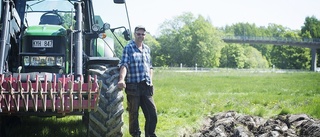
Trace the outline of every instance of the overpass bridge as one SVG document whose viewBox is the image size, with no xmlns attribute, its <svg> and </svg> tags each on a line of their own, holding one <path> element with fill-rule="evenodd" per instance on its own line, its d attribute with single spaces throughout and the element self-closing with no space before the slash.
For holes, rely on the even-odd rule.
<svg viewBox="0 0 320 137">
<path fill-rule="evenodd" d="M 280 45 L 278 46 L 284 45 L 295 46 L 299 47 L 310 48 L 311 50 L 312 61 L 311 64 L 311 69 L 312 71 L 316 71 L 317 64 L 316 58 L 317 60 L 317 52 L 316 52 L 320 47 L 320 39 L 307 39 L 309 38 L 301 39 L 284 38 L 272 37 L 262 37 L 234 36 L 224 36 L 226 37 L 222 38 L 224 42 L 229 43 L 239 43 L 258 44 L 265 44 Z"/>
</svg>

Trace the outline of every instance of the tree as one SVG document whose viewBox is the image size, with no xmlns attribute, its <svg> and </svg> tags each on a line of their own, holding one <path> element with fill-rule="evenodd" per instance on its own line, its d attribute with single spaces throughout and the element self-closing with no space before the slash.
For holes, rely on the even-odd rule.
<svg viewBox="0 0 320 137">
<path fill-rule="evenodd" d="M 237 36 L 245 38 L 250 37 L 252 38 L 257 37 L 272 37 L 277 34 L 284 30 L 281 27 L 280 29 L 280 25 L 273 24 L 269 24 L 268 28 L 264 27 L 259 27 L 254 24 L 244 23 L 236 23 L 235 25 L 229 26 L 226 27 L 224 32 L 229 35 L 233 36 Z M 256 49 L 261 52 L 262 56 L 264 56 L 270 63 L 270 53 L 273 47 L 273 45 L 259 44 L 251 44 L 249 45 L 253 47 Z"/>
<path fill-rule="evenodd" d="M 304 25 L 301 30 L 301 36 L 304 38 L 310 38 L 319 39 L 320 37 L 320 21 L 314 16 L 310 17 L 306 17 L 304 24 Z M 317 63 L 319 67 L 320 65 L 320 49 L 317 49 Z"/>
<path fill-rule="evenodd" d="M 272 61 L 274 65 L 278 68 L 285 69 L 310 69 L 310 49 L 306 48 L 295 47 L 291 46 L 277 46 L 273 48 L 272 53 Z"/>
<path fill-rule="evenodd" d="M 302 35 L 303 34 L 306 33 L 310 33 L 312 38 L 320 38 L 320 21 L 314 16 L 310 17 L 306 17 L 304 24 L 304 25 L 301 30 Z"/>
<path fill-rule="evenodd" d="M 166 65 L 173 66 L 177 66 L 181 63 L 186 64 L 185 58 L 182 56 L 186 55 L 188 55 L 184 53 L 188 50 L 184 44 L 181 39 L 183 39 L 183 41 L 188 41 L 188 39 L 191 39 L 188 34 L 184 34 L 180 32 L 183 27 L 187 24 L 189 24 L 195 20 L 195 19 L 191 13 L 186 13 L 182 15 L 177 17 L 176 17 L 172 20 L 166 20 L 160 27 L 160 35 L 158 39 L 160 43 L 161 47 L 160 53 L 164 59 L 165 60 L 164 64 L 161 65 L 166 66 Z"/>
<path fill-rule="evenodd" d="M 228 44 L 228 45 L 222 48 L 221 53 L 222 55 L 220 61 L 221 64 L 220 67 L 233 68 L 243 68 L 244 66 L 245 57 L 244 54 L 244 48 L 239 44 Z"/>
<path fill-rule="evenodd" d="M 311 59 L 310 50 L 309 48 L 295 47 L 291 46 L 287 46 L 281 45 L 283 46 L 275 46 L 272 51 L 271 53 L 272 57 L 272 62 L 277 68 L 286 69 L 310 69 L 310 63 Z M 287 31 L 283 36 L 287 38 L 294 39 L 300 39 L 300 38 L 297 33 L 291 31 Z"/>
<path fill-rule="evenodd" d="M 245 61 L 245 68 L 266 67 L 273 64 L 280 68 L 289 69 L 306 69 L 310 67 L 310 51 L 309 49 L 305 48 L 283 46 L 283 45 L 279 46 L 262 44 L 249 44 L 254 48 L 246 48 L 245 51 L 246 60 Z M 239 36 L 244 37 L 252 37 L 250 38 L 259 37 L 276 39 L 279 38 L 287 38 L 291 39 L 300 40 L 301 39 L 297 31 L 293 31 L 281 25 L 273 24 L 269 24 L 268 27 L 258 27 L 254 24 L 244 23 L 237 23 L 237 24 L 230 26 L 225 27 L 225 33 L 229 35 Z M 310 24 L 316 24 L 317 20 L 313 19 L 308 19 L 305 24 L 313 25 Z M 311 33 L 311 31 L 306 31 L 303 35 L 307 36 L 312 34 L 319 35 L 316 33 Z M 260 57 L 259 53 L 254 50 L 255 49 L 261 53 L 262 57 Z M 259 59 L 261 64 L 257 64 L 257 59 Z M 265 65 L 265 58 L 266 60 L 269 65 Z M 316 27 L 311 27 L 314 31 Z"/>
<path fill-rule="evenodd" d="M 144 43 L 150 47 L 151 51 L 152 62 L 153 66 L 161 66 L 163 65 L 165 61 L 165 57 L 161 54 L 161 50 L 160 43 L 153 37 L 149 34 L 147 32 L 147 35 L 145 37 Z"/>
<path fill-rule="evenodd" d="M 246 46 L 244 49 L 245 61 L 244 60 L 245 64 L 244 62 L 244 68 L 268 68 L 269 66 L 268 62 L 265 57 L 261 54 L 261 52 L 256 49 L 255 48 L 250 46 Z"/>
<path fill-rule="evenodd" d="M 266 28 L 262 27 L 259 28 L 260 33 L 262 37 L 277 39 L 278 38 L 283 37 L 283 35 L 288 29 L 284 27 L 281 25 L 270 23 Z M 257 50 L 261 52 L 261 53 L 267 60 L 269 65 L 272 65 L 272 59 L 271 52 L 274 47 L 274 45 L 268 44 L 252 44 L 252 47 L 256 48 Z"/>
<path fill-rule="evenodd" d="M 73 29 L 72 26 L 74 25 L 75 21 L 73 15 L 74 17 L 74 15 L 70 13 L 66 13 L 60 16 L 62 17 L 64 24 L 63 22 L 63 27 L 67 29 Z"/>
<path fill-rule="evenodd" d="M 177 66 L 181 63 L 186 65 L 190 67 L 196 65 L 204 67 L 215 67 L 219 66 L 220 52 L 221 48 L 225 45 L 221 39 L 221 35 L 219 31 L 214 28 L 210 22 L 199 15 L 196 19 L 192 13 L 184 13 L 184 14 L 162 24 L 161 28 L 162 30 L 158 39 L 161 44 L 161 52 L 167 59 L 167 63 L 172 66 Z"/>
</svg>

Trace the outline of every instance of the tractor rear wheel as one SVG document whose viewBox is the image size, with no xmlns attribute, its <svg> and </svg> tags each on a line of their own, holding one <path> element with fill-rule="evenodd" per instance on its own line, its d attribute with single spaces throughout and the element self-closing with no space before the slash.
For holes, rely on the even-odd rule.
<svg viewBox="0 0 320 137">
<path fill-rule="evenodd" d="M 123 97 L 124 99 L 123 92 L 117 88 L 117 84 L 119 79 L 119 69 L 117 66 L 103 65 L 99 65 L 90 65 L 88 72 L 91 75 L 97 75 L 98 79 L 102 81 L 102 85 L 100 97 L 100 100 L 98 104 L 98 108 L 96 112 L 92 111 L 89 113 L 88 124 L 88 135 L 94 137 L 122 137 L 123 133 L 122 132 L 123 120 L 122 115 L 124 111 L 123 104 Z"/>
</svg>

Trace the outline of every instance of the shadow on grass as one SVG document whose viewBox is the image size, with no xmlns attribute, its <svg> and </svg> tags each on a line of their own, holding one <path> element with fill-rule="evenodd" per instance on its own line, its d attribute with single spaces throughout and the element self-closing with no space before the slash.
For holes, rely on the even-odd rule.
<svg viewBox="0 0 320 137">
<path fill-rule="evenodd" d="M 87 136 L 87 130 L 85 124 L 83 123 L 81 118 L 73 117 L 74 116 L 69 116 L 67 117 L 60 118 L 52 117 L 19 117 L 21 118 L 13 117 L 2 117 L 1 124 L 2 122 L 2 127 L 4 127 L 1 131 L 1 137 L 5 136 L 6 137 L 83 137 Z"/>
</svg>

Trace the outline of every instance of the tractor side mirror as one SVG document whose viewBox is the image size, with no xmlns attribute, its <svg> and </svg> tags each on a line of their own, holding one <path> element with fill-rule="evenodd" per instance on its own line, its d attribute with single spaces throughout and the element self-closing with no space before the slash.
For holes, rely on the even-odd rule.
<svg viewBox="0 0 320 137">
<path fill-rule="evenodd" d="M 130 32 L 129 34 L 130 30 L 128 29 L 124 30 L 126 31 L 123 31 L 122 35 L 123 33 L 125 40 L 129 41 L 131 39 L 130 36 Z"/>
</svg>

